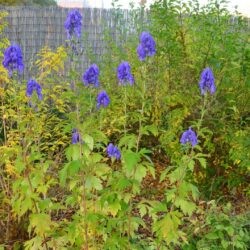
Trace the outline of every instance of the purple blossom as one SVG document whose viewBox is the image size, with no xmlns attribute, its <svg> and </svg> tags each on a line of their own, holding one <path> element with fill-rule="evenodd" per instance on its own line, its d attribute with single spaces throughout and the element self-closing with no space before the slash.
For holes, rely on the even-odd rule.
<svg viewBox="0 0 250 250">
<path fill-rule="evenodd" d="M 74 128 L 72 131 L 72 144 L 76 144 L 80 142 L 81 141 L 81 137 L 77 129 Z"/>
<path fill-rule="evenodd" d="M 97 108 L 99 109 L 101 106 L 106 107 L 109 105 L 110 101 L 110 99 L 107 93 L 105 92 L 107 91 L 102 90 L 104 91 L 100 91 L 97 97 Z"/>
<path fill-rule="evenodd" d="M 16 71 L 20 74 L 22 73 L 24 69 L 23 58 L 21 49 L 18 45 L 14 44 L 12 45 L 11 45 L 5 50 L 4 55 L 3 65 L 9 72 L 10 77 L 15 69 Z"/>
<path fill-rule="evenodd" d="M 110 158 L 114 158 L 118 160 L 121 158 L 121 154 L 119 149 L 111 143 L 108 144 L 110 145 L 108 145 L 106 150 L 108 155 Z"/>
<path fill-rule="evenodd" d="M 75 36 L 79 38 L 81 35 L 82 20 L 82 16 L 78 10 L 73 10 L 69 12 L 65 22 L 64 24 L 65 30 L 66 28 L 67 37 L 68 39 L 72 39 L 73 36 Z"/>
<path fill-rule="evenodd" d="M 124 85 L 129 82 L 131 86 L 134 82 L 134 78 L 131 73 L 131 68 L 128 62 L 125 61 L 123 62 L 118 66 L 117 71 L 117 77 L 120 83 Z"/>
<path fill-rule="evenodd" d="M 204 69 L 201 74 L 199 85 L 201 92 L 202 96 L 203 95 L 208 91 L 211 93 L 209 94 L 214 94 L 216 90 L 215 81 L 214 76 L 212 70 L 208 67 Z"/>
<path fill-rule="evenodd" d="M 137 53 L 140 60 L 142 61 L 147 57 L 145 56 L 149 56 L 151 57 L 155 55 L 156 51 L 156 44 L 153 38 L 149 32 L 145 32 L 145 31 L 141 33 L 140 38 L 140 43 L 137 48 Z"/>
<path fill-rule="evenodd" d="M 26 94 L 29 98 L 30 96 L 31 98 L 33 91 L 36 91 L 37 95 L 40 101 L 41 99 L 42 101 L 42 89 L 40 85 L 41 84 L 38 84 L 35 80 L 31 79 L 27 82 L 26 93 Z"/>
<path fill-rule="evenodd" d="M 92 64 L 85 72 L 83 75 L 82 79 L 86 87 L 87 86 L 90 84 L 92 84 L 96 87 L 100 86 L 99 85 L 99 69 L 97 65 L 96 64 Z"/>
<path fill-rule="evenodd" d="M 189 129 L 184 132 L 183 133 L 180 140 L 181 144 L 184 144 L 182 145 L 189 143 L 193 146 L 191 147 L 193 147 L 198 144 L 197 136 L 195 132 L 191 129 L 191 126 Z"/>
</svg>

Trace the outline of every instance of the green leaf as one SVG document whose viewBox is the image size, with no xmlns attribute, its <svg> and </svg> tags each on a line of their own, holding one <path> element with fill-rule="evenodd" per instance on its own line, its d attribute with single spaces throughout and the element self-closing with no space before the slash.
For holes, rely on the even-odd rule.
<svg viewBox="0 0 250 250">
<path fill-rule="evenodd" d="M 160 181 L 161 183 L 164 179 L 165 180 L 166 177 L 170 170 L 171 170 L 176 166 L 169 166 L 164 170 L 163 170 L 160 176 Z"/>
<path fill-rule="evenodd" d="M 141 182 L 144 177 L 145 177 L 147 172 L 147 168 L 141 164 L 139 165 L 137 165 L 134 177 L 135 179 L 136 180 L 140 182 Z"/>
<path fill-rule="evenodd" d="M 63 186 L 67 183 L 66 182 L 68 174 L 68 169 L 69 163 L 65 164 L 65 166 L 59 171 L 59 175 L 60 185 Z"/>
<path fill-rule="evenodd" d="M 141 204 L 137 204 L 139 205 L 137 206 L 139 210 L 139 212 L 141 216 L 142 217 L 146 215 L 147 213 L 147 205 L 142 203 L 139 203 Z"/>
<path fill-rule="evenodd" d="M 188 165 L 188 170 L 189 168 L 192 172 L 193 170 L 195 165 L 195 161 L 193 160 L 189 160 Z"/>
<path fill-rule="evenodd" d="M 81 161 L 79 160 L 75 160 L 71 161 L 68 165 L 68 174 L 71 178 L 72 177 L 77 174 L 78 174 L 79 170 L 80 172 L 81 165 Z"/>
<path fill-rule="evenodd" d="M 101 180 L 95 176 L 87 176 L 85 182 L 85 187 L 90 190 L 92 189 L 101 190 L 102 190 L 103 186 L 102 188 Z"/>
<path fill-rule="evenodd" d="M 47 214 L 42 213 L 40 214 L 31 214 L 30 217 L 30 224 L 28 230 L 30 234 L 32 231 L 33 228 L 35 232 L 35 233 L 40 236 L 45 235 L 43 234 L 50 230 L 51 224 L 52 224 L 50 216 Z"/>
<path fill-rule="evenodd" d="M 136 146 L 137 138 L 134 134 L 130 134 L 130 135 L 123 136 L 120 140 L 118 145 L 120 149 L 121 148 L 124 146 L 126 146 L 130 149 L 137 147 Z"/>
<path fill-rule="evenodd" d="M 94 147 L 94 141 L 93 137 L 90 136 L 86 134 L 83 136 L 83 140 L 84 142 L 88 147 L 91 151 L 92 151 Z"/>
<path fill-rule="evenodd" d="M 121 211 L 121 206 L 119 200 L 115 200 L 114 202 L 108 205 L 108 207 L 107 211 L 110 212 L 113 217 L 115 217 L 117 214 L 120 209 Z"/>
<path fill-rule="evenodd" d="M 219 237 L 216 232 L 212 232 L 207 234 L 206 233 L 205 238 L 206 238 L 210 240 L 215 240 L 219 238 Z"/>
<path fill-rule="evenodd" d="M 77 144 L 73 144 L 69 146 L 66 150 L 66 156 L 68 161 L 75 160 L 79 160 L 81 157 L 80 149 L 80 145 L 79 143 Z"/>
<path fill-rule="evenodd" d="M 42 245 L 43 241 L 44 241 L 43 237 L 41 237 L 37 236 L 27 241 L 25 241 L 25 249 L 34 250 L 42 250 L 44 249 Z"/>
<path fill-rule="evenodd" d="M 159 221 L 156 222 L 153 227 L 154 230 L 158 235 L 159 236 L 167 242 L 167 244 L 173 243 L 177 243 L 179 239 L 180 233 L 178 229 L 178 228 L 181 224 L 181 220 L 180 219 L 181 215 L 182 214 L 177 211 L 174 211 L 167 213 L 163 219 Z"/>
<path fill-rule="evenodd" d="M 148 125 L 143 128 L 143 131 L 148 131 L 155 136 L 157 136 L 159 132 L 158 129 L 156 125 L 152 124 L 153 125 Z"/>
<path fill-rule="evenodd" d="M 136 153 L 129 150 L 125 152 L 123 156 L 124 161 L 124 165 L 127 173 L 129 174 L 133 172 L 136 165 L 139 161 L 140 160 L 140 156 Z"/>
<path fill-rule="evenodd" d="M 199 162 L 203 168 L 206 168 L 207 164 L 207 162 L 205 158 L 196 158 Z"/>
<path fill-rule="evenodd" d="M 175 200 L 174 205 L 182 210 L 184 214 L 191 216 L 194 211 L 196 207 L 196 205 L 192 202 L 182 199 L 177 197 Z"/>
<path fill-rule="evenodd" d="M 20 210 L 18 216 L 20 216 L 20 217 L 25 214 L 28 210 L 32 210 L 33 206 L 32 198 L 28 197 L 25 197 L 25 199 L 21 201 L 20 208 Z"/>
</svg>

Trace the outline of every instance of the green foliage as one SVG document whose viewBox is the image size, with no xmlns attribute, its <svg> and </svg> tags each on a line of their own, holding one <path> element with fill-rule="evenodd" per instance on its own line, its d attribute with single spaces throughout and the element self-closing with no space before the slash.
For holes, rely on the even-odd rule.
<svg viewBox="0 0 250 250">
<path fill-rule="evenodd" d="M 196 236 L 196 248 L 199 249 L 244 249 L 248 249 L 250 241 L 249 232 L 249 213 L 237 215 L 233 212 L 231 204 L 229 203 L 222 209 L 218 209 L 217 204 L 213 201 L 211 201 L 211 206 L 205 215 L 205 220 L 203 224 L 200 224 L 199 232 Z"/>
<path fill-rule="evenodd" d="M 111 102 L 108 107 L 96 109 L 96 99 L 99 89 L 83 85 L 81 81 L 83 72 L 79 70 L 79 59 L 70 48 L 59 47 L 54 51 L 46 47 L 39 52 L 34 67 L 35 77 L 43 89 L 43 101 L 39 100 L 34 94 L 30 99 L 25 94 L 26 89 L 25 82 L 21 83 L 16 75 L 9 77 L 5 69 L 0 67 L 0 118 L 0 221 L 4 226 L 0 228 L 0 246 L 11 247 L 14 241 L 16 248 L 35 249 L 230 249 L 247 249 L 249 242 L 249 216 L 242 207 L 239 212 L 239 204 L 227 205 L 233 197 L 240 197 L 247 205 L 249 162 L 249 43 L 249 30 L 243 17 L 236 15 L 233 23 L 232 17 L 224 7 L 224 1 L 210 1 L 207 6 L 200 8 L 196 0 L 186 4 L 178 0 L 157 0 L 146 15 L 143 7 L 131 11 L 131 18 L 125 29 L 121 11 L 114 0 L 113 15 L 119 20 L 116 24 L 121 38 L 127 36 L 132 28 L 136 35 L 132 34 L 124 44 L 114 44 L 108 30 L 106 34 L 107 53 L 99 65 L 101 86 L 110 96 Z M 139 33 L 149 29 L 157 43 L 157 54 L 141 62 L 136 56 Z M 215 77 L 217 90 L 215 95 L 200 96 L 198 85 L 200 72 L 207 66 L 212 67 Z M 133 86 L 118 85 L 115 70 L 121 61 L 129 61 L 135 81 Z M 199 143 L 194 147 L 180 144 L 180 136 L 190 125 L 197 134 Z M 111 142 L 121 150 L 121 160 L 107 157 L 106 147 Z M 80 142 L 71 145 L 71 133 L 74 128 L 80 133 Z M 0 42 L 1 49 L 7 48 L 8 42 L 4 37 Z M 2 13 L 0 29 L 1 34 L 6 24 Z M 22 232 L 20 242 L 16 240 L 18 232 Z M 222 199 L 222 203 L 213 202 L 218 197 Z M 89 51 L 90 61 L 96 61 Z M 92 45 L 86 45 L 90 50 Z"/>
</svg>

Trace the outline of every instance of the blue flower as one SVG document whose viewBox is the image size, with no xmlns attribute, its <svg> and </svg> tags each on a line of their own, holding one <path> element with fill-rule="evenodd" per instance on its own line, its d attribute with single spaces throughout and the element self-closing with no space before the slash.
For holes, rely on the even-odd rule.
<svg viewBox="0 0 250 250">
<path fill-rule="evenodd" d="M 106 92 L 107 91 L 102 90 L 104 91 L 100 91 L 97 97 L 97 108 L 99 109 L 101 106 L 106 107 L 109 105 L 110 101 L 110 99 Z"/>
<path fill-rule="evenodd" d="M 121 158 L 121 154 L 119 149 L 111 143 L 108 144 L 110 145 L 108 145 L 106 150 L 108 155 L 110 158 L 114 158 L 118 160 Z"/>
<path fill-rule="evenodd" d="M 215 81 L 214 76 L 212 70 L 208 67 L 204 69 L 201 74 L 199 85 L 201 92 L 202 96 L 203 95 L 208 91 L 211 93 L 209 94 L 214 94 L 216 90 Z"/>
<path fill-rule="evenodd" d="M 80 142 L 81 141 L 81 137 L 78 131 L 76 131 L 78 130 L 74 128 L 72 131 L 72 144 L 76 144 Z"/>
<path fill-rule="evenodd" d="M 41 99 L 42 101 L 42 89 L 40 85 L 41 84 L 38 84 L 35 80 L 31 79 L 27 82 L 26 93 L 26 94 L 29 98 L 30 96 L 31 98 L 33 91 L 36 91 L 37 95 L 40 101 Z"/>
<path fill-rule="evenodd" d="M 193 147 L 198 144 L 197 136 L 195 132 L 191 129 L 191 126 L 189 129 L 184 132 L 183 133 L 180 140 L 181 144 L 184 144 L 182 145 L 189 143 L 193 146 L 191 147 Z"/>
<path fill-rule="evenodd" d="M 99 85 L 99 69 L 97 65 L 96 64 L 92 64 L 85 72 L 83 75 L 82 79 L 86 87 L 87 86 L 90 84 L 92 84 L 96 87 L 100 86 Z"/>
<path fill-rule="evenodd" d="M 131 68 L 128 62 L 125 61 L 123 62 L 118 66 L 117 71 L 117 77 L 120 83 L 124 85 L 129 82 L 131 86 L 134 82 L 134 78 L 131 73 Z"/>
<path fill-rule="evenodd" d="M 73 10 L 69 12 L 65 22 L 64 24 L 65 30 L 66 28 L 67 37 L 68 39 L 72 39 L 73 36 L 75 36 L 79 38 L 81 35 L 82 20 L 82 16 L 78 10 Z"/>
<path fill-rule="evenodd" d="M 13 44 L 15 45 L 11 45 L 5 50 L 4 55 L 3 65 L 9 72 L 10 77 L 15 69 L 16 71 L 20 74 L 22 73 L 24 69 L 23 58 L 21 48 L 17 45 Z"/>
<path fill-rule="evenodd" d="M 140 60 L 142 61 L 147 57 L 145 56 L 149 56 L 151 57 L 155 55 L 156 51 L 156 44 L 153 38 L 149 32 L 145 32 L 145 31 L 141 33 L 140 38 L 140 43 L 137 48 L 137 53 Z"/>
</svg>

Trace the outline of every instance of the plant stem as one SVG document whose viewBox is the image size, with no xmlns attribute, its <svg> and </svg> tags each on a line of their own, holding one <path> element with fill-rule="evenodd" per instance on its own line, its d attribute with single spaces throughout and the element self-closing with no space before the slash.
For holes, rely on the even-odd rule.
<svg viewBox="0 0 250 250">
<path fill-rule="evenodd" d="M 126 137 L 127 129 L 127 88 L 128 87 L 124 86 L 124 114 L 125 118 L 124 125 L 124 133 Z"/>
<path fill-rule="evenodd" d="M 84 173 L 83 175 L 83 188 L 82 201 L 84 217 L 84 233 L 85 237 L 84 246 L 84 250 L 88 250 L 89 249 L 88 246 L 89 239 L 88 234 L 88 225 L 86 221 L 87 212 L 86 199 L 86 195 L 85 180 Z"/>
<path fill-rule="evenodd" d="M 197 127 L 197 138 L 198 140 L 199 133 L 204 117 L 205 113 L 206 113 L 207 97 L 208 96 L 206 92 L 205 95 L 203 99 L 203 103 L 201 111 L 201 116 L 198 122 Z"/>
<path fill-rule="evenodd" d="M 28 183 L 29 183 L 30 190 L 33 194 L 34 192 L 33 187 L 31 182 L 29 174 L 27 176 Z M 33 198 L 32 201 L 34 205 L 36 213 L 39 214 L 39 210 L 36 202 Z M 47 244 L 45 234 L 43 234 L 42 237 L 43 237 L 46 250 L 47 250 L 49 249 Z M 25 158 L 26 160 L 26 155 Z"/>
</svg>

